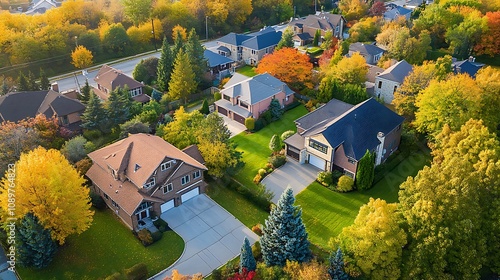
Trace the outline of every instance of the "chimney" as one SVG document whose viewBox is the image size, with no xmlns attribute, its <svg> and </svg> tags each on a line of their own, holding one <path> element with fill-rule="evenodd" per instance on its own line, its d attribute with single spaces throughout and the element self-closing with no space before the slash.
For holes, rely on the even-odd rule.
<svg viewBox="0 0 500 280">
<path fill-rule="evenodd" d="M 281 91 L 284 93 L 286 93 L 286 85 L 283 83 L 281 86 Z"/>
<path fill-rule="evenodd" d="M 51 84 L 51 89 L 56 92 L 59 92 L 59 89 L 58 84 L 59 83 L 55 82 Z"/>
<path fill-rule="evenodd" d="M 476 59 L 472 56 L 470 56 L 468 60 L 470 61 L 468 62 L 474 62 L 475 60 Z"/>
</svg>

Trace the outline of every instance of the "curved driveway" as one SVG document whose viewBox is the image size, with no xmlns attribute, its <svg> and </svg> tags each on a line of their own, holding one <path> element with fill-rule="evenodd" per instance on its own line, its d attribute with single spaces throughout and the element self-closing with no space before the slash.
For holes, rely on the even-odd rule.
<svg viewBox="0 0 500 280">
<path fill-rule="evenodd" d="M 252 245 L 259 237 L 218 204 L 204 194 L 200 194 L 179 206 L 171 209 L 162 214 L 161 218 L 168 222 L 170 228 L 171 228 L 184 239 L 185 247 L 183 254 L 174 264 L 151 278 L 159 280 L 171 275 L 173 269 L 178 270 L 181 274 L 190 275 L 197 273 L 202 273 L 203 277 L 209 274 L 214 270 L 235 257 L 239 254 L 245 235 Z"/>
</svg>

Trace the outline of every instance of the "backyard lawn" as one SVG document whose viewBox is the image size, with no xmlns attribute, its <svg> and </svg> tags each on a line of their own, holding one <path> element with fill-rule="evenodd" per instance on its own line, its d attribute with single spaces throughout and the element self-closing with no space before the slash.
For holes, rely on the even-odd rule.
<svg viewBox="0 0 500 280">
<path fill-rule="evenodd" d="M 251 134 L 243 132 L 233 137 L 232 139 L 237 145 L 237 150 L 243 152 L 243 159 L 245 166 L 233 177 L 245 186 L 254 186 L 253 180 L 259 169 L 264 167 L 267 162 L 268 158 L 271 154 L 271 150 L 269 148 L 269 142 L 274 133 L 275 134 L 281 135 L 284 131 L 291 130 L 297 131 L 293 121 L 309 112 L 307 110 L 303 105 L 301 105 L 284 113 L 281 120 L 269 124 L 258 132 Z"/>
<path fill-rule="evenodd" d="M 415 176 L 431 159 L 428 151 L 421 151 L 410 156 L 399 164 L 371 189 L 365 192 L 336 193 L 315 182 L 311 184 L 308 188 L 296 196 L 296 205 L 301 205 L 303 212 L 303 220 L 306 226 L 309 236 L 310 241 L 328 251 L 328 242 L 331 237 L 336 237 L 344 227 L 351 225 L 358 213 L 360 206 L 368 202 L 370 197 L 383 199 L 389 202 L 396 202 L 398 198 L 399 185 L 406 180 L 407 176 Z"/>
<path fill-rule="evenodd" d="M 255 71 L 255 67 L 253 67 L 249 65 L 246 65 L 242 67 L 237 69 L 236 72 L 244 75 L 250 77 L 252 77 L 258 74 Z"/>
<path fill-rule="evenodd" d="M 140 262 L 146 263 L 150 277 L 166 268 L 179 258 L 183 251 L 184 245 L 183 239 L 171 230 L 164 233 L 162 239 L 152 245 L 145 247 L 134 237 L 130 230 L 117 219 L 110 210 L 105 211 L 95 211 L 93 224 L 87 231 L 78 236 L 73 236 L 67 239 L 66 243 L 57 253 L 53 262 L 47 268 L 40 270 L 18 268 L 18 272 L 23 279 L 102 279 L 116 272 L 120 272 Z"/>
</svg>

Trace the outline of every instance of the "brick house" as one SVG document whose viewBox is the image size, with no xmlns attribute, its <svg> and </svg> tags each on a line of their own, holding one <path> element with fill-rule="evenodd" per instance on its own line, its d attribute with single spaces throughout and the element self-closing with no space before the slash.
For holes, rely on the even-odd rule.
<svg viewBox="0 0 500 280">
<path fill-rule="evenodd" d="M 325 12 L 320 12 L 320 13 L 308 16 L 304 18 L 298 18 L 292 19 L 288 25 L 293 29 L 294 33 L 293 41 L 295 47 L 306 45 L 312 42 L 317 31 L 320 30 L 321 38 L 323 38 L 327 32 L 331 31 L 334 37 L 339 39 L 343 39 L 344 28 L 347 22 L 343 16 L 337 14 L 333 14 Z"/>
<path fill-rule="evenodd" d="M 149 102 L 150 98 L 148 95 L 144 94 L 144 85 L 132 78 L 126 75 L 121 71 L 111 67 L 107 65 L 103 65 L 97 74 L 94 80 L 97 84 L 96 89 L 94 86 L 94 93 L 98 96 L 103 100 L 107 100 L 110 93 L 114 90 L 118 88 L 128 88 L 129 93 L 131 98 L 135 101 L 143 103 Z"/>
<path fill-rule="evenodd" d="M 208 169 L 202 164 L 203 160 L 196 146 L 191 146 L 181 151 L 158 136 L 139 133 L 141 134 L 133 134 L 126 138 L 93 152 L 88 155 L 94 163 L 85 175 L 92 181 L 92 190 L 101 196 L 106 203 L 126 225 L 132 229 L 137 230 L 139 221 L 150 219 L 153 213 L 157 216 L 204 192 L 207 185 L 204 181 L 203 172 Z"/>
<path fill-rule="evenodd" d="M 286 152 L 288 157 L 298 161 L 302 164 L 307 163 L 327 171 L 338 170 L 355 179 L 358 161 L 363 157 L 367 150 L 376 154 L 375 166 L 381 164 L 399 147 L 403 118 L 372 98 L 354 106 L 335 99 L 331 101 L 314 111 L 296 120 L 297 133 L 285 140 Z"/>
</svg>

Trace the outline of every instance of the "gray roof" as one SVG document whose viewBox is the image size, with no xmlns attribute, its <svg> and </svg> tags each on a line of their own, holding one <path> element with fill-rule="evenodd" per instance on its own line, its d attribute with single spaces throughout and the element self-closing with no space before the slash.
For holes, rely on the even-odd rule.
<svg viewBox="0 0 500 280">
<path fill-rule="evenodd" d="M 367 82 L 375 83 L 375 80 L 378 75 L 384 72 L 384 69 L 374 65 L 369 65 L 368 63 L 368 71 L 366 77 Z"/>
<path fill-rule="evenodd" d="M 209 50 L 205 50 L 204 53 L 205 60 L 206 58 L 210 67 L 214 67 L 225 64 L 234 62 L 233 60 L 227 57 L 220 55 Z"/>
<path fill-rule="evenodd" d="M 274 46 L 278 44 L 281 39 L 282 35 L 281 31 L 276 32 L 275 30 L 271 28 L 272 30 L 267 31 L 257 34 L 256 36 L 249 39 L 243 42 L 242 45 L 243 46 L 247 48 L 255 50 L 259 50 Z"/>
<path fill-rule="evenodd" d="M 225 89 L 230 87 L 234 85 L 242 82 L 248 79 L 249 79 L 249 77 L 245 75 L 235 72 L 229 81 L 225 84 L 223 88 Z"/>
<path fill-rule="evenodd" d="M 332 99 L 327 103 L 323 105 L 317 109 L 311 112 L 296 120 L 295 121 L 297 127 L 308 130 L 317 125 L 321 123 L 328 122 L 338 117 L 355 106 L 336 99 Z"/>
<path fill-rule="evenodd" d="M 230 102 L 224 99 L 221 99 L 215 102 L 216 105 L 225 109 L 233 112 L 241 116 L 246 118 L 251 116 L 251 112 L 237 105 L 234 105 Z"/>
<path fill-rule="evenodd" d="M 217 41 L 233 45 L 238 46 L 242 44 L 243 42 L 244 41 L 249 39 L 253 37 L 251 36 L 241 34 L 237 34 L 233 32 L 230 33 L 218 39 Z"/>
<path fill-rule="evenodd" d="M 404 82 L 405 77 L 409 75 L 409 73 L 413 71 L 413 66 L 405 61 L 406 60 L 402 60 L 388 68 L 377 77 L 381 78 L 400 83 L 400 84 Z"/>
<path fill-rule="evenodd" d="M 392 20 L 396 19 L 400 16 L 404 16 L 408 18 L 410 15 L 412 11 L 412 10 L 393 4 L 391 5 L 386 5 L 387 7 L 387 11 L 383 14 L 384 18 L 387 18 Z"/>
<path fill-rule="evenodd" d="M 383 53 L 386 51 L 374 45 L 370 44 L 366 44 L 358 42 L 355 43 L 349 45 L 349 51 L 355 52 L 359 52 L 361 54 L 377 55 L 378 54 Z"/>
<path fill-rule="evenodd" d="M 377 137 L 379 132 L 387 134 L 403 123 L 404 118 L 395 113 L 372 98 L 356 105 L 339 117 L 330 122 L 319 125 L 306 132 L 303 136 L 310 136 L 322 134 L 333 148 L 339 147 L 342 143 L 346 156 L 359 161 L 367 150 L 374 151 L 380 143 Z"/>
<path fill-rule="evenodd" d="M 464 60 L 462 61 L 458 61 L 452 62 L 452 68 L 455 74 L 464 73 L 470 74 L 469 75 L 473 78 L 475 78 L 476 74 L 484 65 L 479 63 L 472 62 L 468 60 Z"/>
<path fill-rule="evenodd" d="M 48 91 L 36 91 L 12 92 L 0 97 L 0 120 L 16 122 L 28 118 L 32 118 L 39 114 L 43 114 L 49 118 L 56 114 L 59 116 L 64 116 L 72 113 L 84 111 L 85 109 L 83 104 L 77 100 L 72 99 L 49 89 Z"/>
<path fill-rule="evenodd" d="M 267 73 L 264 73 L 241 81 L 242 77 L 240 75 L 234 76 L 228 82 L 225 87 L 221 92 L 223 94 L 233 98 L 237 98 L 251 105 L 255 104 L 272 96 L 280 92 L 284 91 L 286 95 L 290 95 L 294 93 L 287 85 L 276 78 Z M 234 79 L 238 81 L 238 82 L 231 81 Z"/>
<path fill-rule="evenodd" d="M 304 137 L 303 137 L 298 133 L 296 133 L 284 140 L 284 144 L 285 143 L 298 149 L 301 150 L 305 148 Z"/>
<path fill-rule="evenodd" d="M 346 21 L 341 15 L 322 12 L 317 15 L 309 15 L 305 18 L 293 19 L 288 25 L 295 25 L 303 29 L 303 26 L 307 26 L 315 29 L 319 29 L 327 31 L 328 30 L 333 30 L 337 26 L 339 26 L 341 21 Z"/>
</svg>

